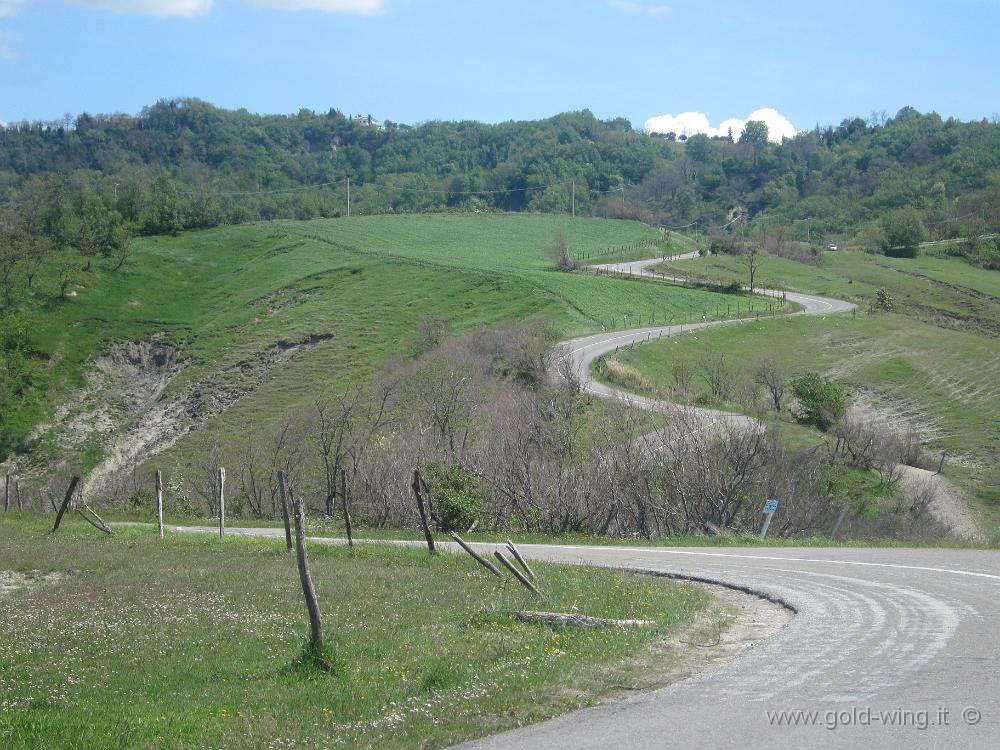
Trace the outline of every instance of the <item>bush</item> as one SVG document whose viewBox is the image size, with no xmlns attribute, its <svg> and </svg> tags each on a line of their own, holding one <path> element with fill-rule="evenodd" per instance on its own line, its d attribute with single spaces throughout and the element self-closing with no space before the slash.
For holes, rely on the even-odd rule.
<svg viewBox="0 0 1000 750">
<path fill-rule="evenodd" d="M 570 255 L 570 247 L 563 231 L 559 230 L 556 235 L 552 245 L 550 245 L 548 249 L 550 256 L 560 269 L 570 271 L 575 269 L 579 266 L 579 262 Z"/>
<path fill-rule="evenodd" d="M 798 400 L 800 407 L 796 415 L 797 420 L 802 424 L 813 425 L 825 431 L 831 427 L 845 412 L 845 402 L 843 389 L 833 381 L 816 373 L 808 373 L 791 381 L 791 391 Z"/>
<path fill-rule="evenodd" d="M 453 465 L 440 479 L 433 493 L 434 511 L 434 520 L 444 532 L 457 531 L 464 532 L 481 519 L 483 512 L 483 503 L 478 491 L 478 487 L 474 477 L 457 465 Z"/>
<path fill-rule="evenodd" d="M 891 295 L 884 287 L 880 287 L 876 293 L 876 298 L 874 304 L 875 308 L 890 312 L 894 309 L 894 301 Z"/>
</svg>

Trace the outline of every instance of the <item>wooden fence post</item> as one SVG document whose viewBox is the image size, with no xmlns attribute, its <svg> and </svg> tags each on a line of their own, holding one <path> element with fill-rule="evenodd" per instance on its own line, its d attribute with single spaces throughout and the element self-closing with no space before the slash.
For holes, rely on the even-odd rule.
<svg viewBox="0 0 1000 750">
<path fill-rule="evenodd" d="M 302 502 L 291 492 L 294 511 L 297 563 L 300 580 L 310 619 L 310 645 L 316 655 L 321 654 L 324 645 L 323 640 L 321 616 L 309 569 L 305 544 L 305 516 Z"/>
<path fill-rule="evenodd" d="M 463 549 L 479 563 L 486 568 L 497 577 L 503 577 L 501 572 L 488 560 L 484 558 L 474 551 L 459 535 L 454 532 L 450 532 L 451 538 Z"/>
<path fill-rule="evenodd" d="M 420 474 L 419 469 L 415 469 L 411 486 L 416 497 L 421 522 L 429 550 L 431 554 L 435 554 L 435 547 L 433 537 L 430 530 L 421 489 L 423 484 Z"/>
<path fill-rule="evenodd" d="M 219 524 L 219 533 L 220 539 L 224 538 L 225 534 L 225 469 L 221 466 L 218 470 L 219 508 L 220 519 Z"/>
<path fill-rule="evenodd" d="M 523 574 L 505 557 L 501 551 L 495 549 L 494 555 L 511 573 L 518 581 L 532 592 L 536 596 L 541 596 L 541 593 L 529 579 Z"/>
<path fill-rule="evenodd" d="M 353 537 L 352 522 L 349 505 L 347 489 L 346 470 L 342 468 L 340 473 L 341 483 L 341 491 L 345 524 L 345 528 L 348 544 L 349 546 L 353 546 Z"/>
<path fill-rule="evenodd" d="M 278 475 L 279 489 L 281 498 L 283 519 L 285 532 L 287 550 L 292 551 L 292 541 L 290 528 L 289 505 L 286 487 L 286 477 L 284 471 L 278 471 Z"/>
<path fill-rule="evenodd" d="M 23 510 L 21 493 L 20 492 L 19 478 L 15 478 L 15 492 L 17 501 L 18 511 L 22 511 Z"/>
<path fill-rule="evenodd" d="M 155 476 L 156 508 L 156 513 L 158 534 L 160 539 L 164 539 L 163 514 L 163 496 L 161 471 L 157 470 Z"/>
<path fill-rule="evenodd" d="M 4 512 L 8 512 L 9 508 L 10 482 L 11 478 L 9 474 L 5 474 L 5 487 L 4 508 Z"/>
<path fill-rule="evenodd" d="M 506 544 L 508 549 L 530 578 L 534 580 L 536 576 L 533 571 L 515 546 L 511 539 L 507 539 Z"/>
<path fill-rule="evenodd" d="M 74 475 L 71 480 L 63 501 L 58 511 L 52 531 L 53 533 L 58 529 L 64 514 L 69 504 L 77 486 L 80 480 L 80 475 Z"/>
</svg>

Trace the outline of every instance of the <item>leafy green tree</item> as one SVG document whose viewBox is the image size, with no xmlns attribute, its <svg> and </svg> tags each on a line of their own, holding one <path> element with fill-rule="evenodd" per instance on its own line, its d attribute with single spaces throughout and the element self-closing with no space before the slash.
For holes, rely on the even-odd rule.
<svg viewBox="0 0 1000 750">
<path fill-rule="evenodd" d="M 837 383 L 814 372 L 810 372 L 791 381 L 790 385 L 792 393 L 799 402 L 799 408 L 795 416 L 800 423 L 815 426 L 826 432 L 846 411 L 844 391 Z"/>
<path fill-rule="evenodd" d="M 180 196 L 175 184 L 167 176 L 162 176 L 153 182 L 150 192 L 149 208 L 145 218 L 145 227 L 148 232 L 154 234 L 169 234 L 176 235 L 184 228 Z"/>
<path fill-rule="evenodd" d="M 739 144 L 748 144 L 760 147 L 764 146 L 768 143 L 769 129 L 767 125 L 763 121 L 751 120 L 746 122 L 743 130 L 739 138 Z"/>
<path fill-rule="evenodd" d="M 920 243 L 927 239 L 927 231 L 920 213 L 914 208 L 904 208 L 893 212 L 883 222 L 885 237 L 883 245 L 883 252 L 888 256 L 913 258 L 917 256 Z"/>
</svg>

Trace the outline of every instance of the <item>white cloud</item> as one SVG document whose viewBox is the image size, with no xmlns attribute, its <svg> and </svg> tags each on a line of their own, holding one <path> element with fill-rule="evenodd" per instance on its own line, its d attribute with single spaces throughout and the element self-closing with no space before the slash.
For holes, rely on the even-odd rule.
<svg viewBox="0 0 1000 750">
<path fill-rule="evenodd" d="M 214 0 L 76 0 L 84 5 L 118 12 L 169 17 L 191 17 L 205 13 L 212 9 Z"/>
<path fill-rule="evenodd" d="M 19 6 L 23 4 L 26 0 L 0 0 L 0 18 L 6 18 L 15 14 Z"/>
<path fill-rule="evenodd" d="M 384 0 L 249 0 L 256 6 L 274 10 L 293 11 L 317 11 L 330 13 L 364 15 L 374 15 L 380 13 L 384 10 Z"/>
<path fill-rule="evenodd" d="M 783 138 L 792 138 L 797 131 L 790 121 L 773 108 L 763 108 L 752 112 L 743 119 L 730 118 L 721 122 L 718 127 L 712 127 L 706 114 L 698 112 L 685 112 L 677 115 L 667 114 L 652 117 L 646 120 L 644 128 L 647 133 L 658 133 L 663 134 L 671 132 L 689 137 L 696 134 L 701 133 L 711 136 L 726 136 L 731 129 L 734 139 L 738 139 L 744 128 L 747 121 L 754 120 L 764 122 L 768 127 L 769 141 L 780 143 Z"/>
<path fill-rule="evenodd" d="M 118 12 L 166 17 L 192 17 L 209 12 L 214 7 L 214 0 L 72 0 L 76 3 L 90 7 Z M 247 0 L 250 4 L 267 9 L 283 11 L 314 11 L 361 15 L 376 15 L 384 10 L 385 0 Z M 0 0 L 0 19 L 13 16 L 19 8 L 31 0 Z"/>
<path fill-rule="evenodd" d="M 633 0 L 609 0 L 608 5 L 613 8 L 620 11 L 633 14 L 660 15 L 668 11 L 669 7 L 661 4 L 637 2 Z"/>
</svg>

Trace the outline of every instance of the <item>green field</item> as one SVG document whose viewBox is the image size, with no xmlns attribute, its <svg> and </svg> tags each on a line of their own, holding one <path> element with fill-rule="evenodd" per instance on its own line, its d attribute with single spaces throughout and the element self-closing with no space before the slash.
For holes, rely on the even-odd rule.
<svg viewBox="0 0 1000 750">
<path fill-rule="evenodd" d="M 814 370 L 831 375 L 848 387 L 857 396 L 865 396 L 873 405 L 910 420 L 927 435 L 932 446 L 985 461 L 1000 448 L 1000 345 L 973 334 L 946 330 L 913 321 L 901 315 L 861 313 L 855 321 L 847 314 L 823 319 L 800 317 L 746 324 L 675 337 L 620 353 L 617 359 L 637 369 L 654 387 L 663 389 L 674 385 L 673 364 L 685 360 L 696 371 L 705 352 L 724 352 L 735 367 L 751 365 L 766 353 L 777 359 L 792 376 Z M 703 396 L 708 387 L 698 377 L 696 398 Z"/>
<path fill-rule="evenodd" d="M 995 468 L 1000 445 L 1000 273 L 978 268 L 954 258 L 921 256 L 911 260 L 840 251 L 824 253 L 820 266 L 811 266 L 766 254 L 759 277 L 763 284 L 852 300 L 859 304 L 858 314 L 784 319 L 700 332 L 624 351 L 616 359 L 634 369 L 650 390 L 661 391 L 674 386 L 673 366 L 683 360 L 697 372 L 705 353 L 725 353 L 733 368 L 744 371 L 765 354 L 773 356 L 792 376 L 815 370 L 826 374 L 846 385 L 854 401 L 899 426 L 912 426 L 925 438 L 929 451 L 947 450 L 955 477 L 980 498 L 979 509 L 991 518 L 998 515 L 989 493 L 979 488 L 996 481 Z M 742 259 L 719 254 L 692 260 L 663 264 L 660 270 L 700 280 L 726 282 L 745 279 Z M 868 311 L 879 287 L 887 288 L 895 303 L 895 312 Z M 708 388 L 701 377 L 695 377 L 696 391 L 690 398 L 705 400 Z M 802 429 L 788 427 L 792 442 L 807 443 L 810 438 Z"/>
<path fill-rule="evenodd" d="M 976 330 L 1000 335 L 1000 273 L 977 267 L 956 258 L 922 255 L 912 259 L 899 259 L 851 251 L 823 252 L 819 266 L 809 265 L 766 253 L 757 277 L 761 285 L 825 295 L 858 302 L 865 307 L 872 302 L 878 288 L 884 287 L 892 293 L 897 304 L 913 317 L 954 328 Z M 746 284 L 745 263 L 738 257 L 717 254 L 690 260 L 661 264 L 658 270 L 675 275 L 728 283 L 735 280 Z"/>
<path fill-rule="evenodd" d="M 538 564 L 535 569 L 546 598 L 540 603 L 510 578 L 500 583 L 468 557 L 373 545 L 356 548 L 311 547 L 310 560 L 328 643 L 336 652 L 333 674 L 294 665 L 309 630 L 293 557 L 276 541 L 170 535 L 162 542 L 150 531 L 120 530 L 113 538 L 96 538 L 94 529 L 70 518 L 55 536 L 47 534 L 49 519 L 9 513 L 0 519 L 0 572 L 59 573 L 59 578 L 0 595 L 0 748 L 100 748 L 441 747 L 588 705 L 610 688 L 653 683 L 678 665 L 675 657 L 655 647 L 665 637 L 693 627 L 687 638 L 709 640 L 728 617 L 706 594 L 677 583 L 610 570 Z M 525 608 L 654 621 L 649 628 L 558 629 L 519 621 L 511 613 Z"/>
<path fill-rule="evenodd" d="M 333 334 L 331 339 L 291 359 L 227 413 L 212 421 L 200 440 L 224 439 L 249 421 L 266 425 L 309 403 L 325 390 L 342 390 L 369 377 L 376 366 L 387 358 L 414 353 L 419 320 L 426 317 L 448 320 L 458 330 L 505 320 L 534 321 L 551 329 L 553 338 L 624 324 L 625 317 L 695 319 L 717 305 L 719 294 L 654 283 L 620 283 L 583 272 L 569 273 L 556 269 L 547 252 L 558 230 L 564 232 L 574 254 L 599 255 L 607 249 L 658 238 L 658 232 L 635 222 L 539 215 L 409 215 L 275 223 L 221 228 L 142 240 L 133 259 L 120 272 L 83 275 L 73 297 L 36 307 L 28 324 L 33 346 L 50 358 L 37 372 L 38 387 L 8 428 L 24 437 L 82 384 L 89 363 L 108 341 L 147 339 L 157 333 L 180 346 L 186 367 L 170 386 L 173 390 L 226 368 L 236 368 L 278 341 L 298 342 L 314 334 Z M 96 449 L 84 460 L 84 470 L 100 457 Z"/>
</svg>

